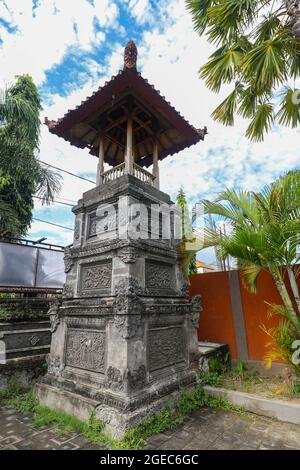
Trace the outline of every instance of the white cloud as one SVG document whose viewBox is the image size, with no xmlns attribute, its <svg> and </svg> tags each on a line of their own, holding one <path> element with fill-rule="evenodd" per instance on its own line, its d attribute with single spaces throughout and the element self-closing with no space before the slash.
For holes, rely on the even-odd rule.
<svg viewBox="0 0 300 470">
<path fill-rule="evenodd" d="M 299 130 L 276 128 L 261 144 L 251 144 L 243 135 L 246 123 L 239 120 L 234 128 L 227 128 L 214 122 L 210 115 L 228 89 L 218 95 L 209 92 L 198 76 L 198 69 L 207 59 L 212 50 L 211 46 L 194 32 L 190 15 L 186 11 L 184 0 L 157 1 L 159 12 L 154 20 L 160 19 L 155 28 L 155 20 L 150 31 L 144 30 L 142 42 L 137 44 L 139 51 L 138 65 L 145 77 L 196 127 L 208 126 L 209 134 L 204 141 L 160 163 L 162 189 L 174 197 L 182 184 L 189 198 L 194 201 L 202 197 L 211 197 L 226 186 L 239 186 L 249 189 L 258 189 L 270 182 L 280 174 L 299 165 Z M 108 0 L 94 0 L 94 7 L 85 0 L 72 0 L 72 12 L 69 2 L 61 0 L 42 2 L 36 10 L 36 16 L 32 19 L 27 0 L 7 0 L 11 14 L 2 8 L 0 12 L 13 24 L 19 27 L 18 35 L 11 35 L 6 31 L 2 37 L 4 41 L 0 58 L 0 69 L 5 71 L 5 78 L 17 72 L 28 72 L 33 74 L 35 80 L 41 83 L 44 78 L 44 72 L 60 61 L 68 47 L 75 44 L 87 48 L 95 41 L 104 41 L 105 30 L 94 34 L 93 19 L 96 15 L 101 27 L 114 25 L 116 30 L 124 29 L 123 25 L 116 24 L 119 13 L 115 3 Z M 55 120 L 63 116 L 68 109 L 72 109 L 119 70 L 123 61 L 123 44 L 107 45 L 109 57 L 103 68 L 105 75 L 99 84 L 97 80 L 99 65 L 93 60 L 88 61 L 85 66 L 91 74 L 82 88 L 72 91 L 68 97 L 50 95 L 52 104 L 44 107 L 43 115 Z M 64 140 L 50 134 L 45 126 L 42 130 L 40 159 L 75 173 L 89 173 L 95 178 L 97 159 L 84 150 L 72 147 Z M 65 175 L 61 197 L 77 201 L 83 192 L 91 188 L 91 184 Z M 150 1 L 127 0 L 128 9 L 140 24 L 149 10 Z M 33 224 L 34 234 L 41 227 Z M 51 210 L 54 215 L 59 212 L 56 206 Z M 56 16 L 52 14 L 55 4 L 57 8 Z M 51 233 L 55 241 L 55 227 Z M 58 230 L 57 235 L 59 241 L 61 236 Z M 124 37 L 125 44 L 129 37 Z M 38 209 L 39 213 L 43 214 L 43 210 Z M 66 239 L 72 235 L 65 234 Z"/>
<path fill-rule="evenodd" d="M 94 6 L 86 0 L 72 0 L 71 4 L 65 0 L 49 0 L 41 2 L 36 7 L 34 17 L 32 13 L 32 0 L 5 0 L 0 9 L 0 15 L 13 26 L 17 27 L 17 33 L 10 33 L 2 27 L 1 31 L 2 45 L 0 45 L 0 68 L 3 79 L 10 82 L 17 73 L 28 73 L 32 75 L 37 84 L 42 83 L 45 77 L 45 71 L 49 69 L 60 62 L 70 46 L 75 46 L 79 49 L 86 50 L 103 41 L 105 36 L 104 31 L 99 33 L 95 28 L 95 21 L 103 28 L 107 28 L 117 23 L 118 9 L 114 1 L 104 0 L 95 0 Z"/>
<path fill-rule="evenodd" d="M 152 11 L 151 4 L 150 0 L 126 0 L 128 5 L 128 11 L 135 18 L 138 23 L 143 24 L 146 22 L 151 20 L 152 16 Z"/>
</svg>

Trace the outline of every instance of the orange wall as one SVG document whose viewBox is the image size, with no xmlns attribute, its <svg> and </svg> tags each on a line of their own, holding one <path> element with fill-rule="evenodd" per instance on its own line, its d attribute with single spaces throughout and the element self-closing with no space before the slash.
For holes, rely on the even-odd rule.
<svg viewBox="0 0 300 470">
<path fill-rule="evenodd" d="M 203 310 L 200 315 L 198 335 L 198 340 L 205 341 L 225 343 L 229 345 L 232 356 L 236 358 L 236 346 L 233 322 L 232 316 L 230 294 L 228 276 L 227 272 L 217 272 L 213 273 L 196 274 L 190 276 L 190 292 L 191 296 L 198 295 L 202 295 L 202 304 Z"/>
<path fill-rule="evenodd" d="M 253 360 L 262 360 L 267 350 L 266 344 L 271 340 L 262 330 L 261 326 L 264 325 L 268 328 L 278 324 L 278 318 L 276 315 L 269 319 L 267 313 L 269 308 L 266 302 L 277 304 L 282 304 L 281 298 L 274 284 L 270 274 L 263 272 L 259 277 L 257 293 L 252 295 L 243 285 L 241 273 L 240 274 L 240 284 L 247 338 L 249 358 Z"/>
<path fill-rule="evenodd" d="M 237 359 L 237 352 L 234 326 L 230 293 L 229 277 L 227 272 L 215 272 L 211 273 L 198 274 L 190 276 L 190 296 L 201 295 L 203 310 L 200 316 L 198 335 L 200 341 L 220 342 L 228 344 L 230 348 L 231 354 L 233 359 Z M 258 290 L 256 294 L 251 294 L 243 285 L 241 272 L 239 275 L 241 295 L 248 349 L 249 359 L 262 361 L 267 350 L 266 345 L 270 340 L 260 327 L 264 324 L 268 327 L 275 326 L 278 322 L 278 317 L 268 318 L 267 314 L 268 308 L 266 302 L 277 304 L 282 304 L 281 299 L 271 277 L 267 272 L 263 272 L 260 276 L 258 284 Z"/>
</svg>

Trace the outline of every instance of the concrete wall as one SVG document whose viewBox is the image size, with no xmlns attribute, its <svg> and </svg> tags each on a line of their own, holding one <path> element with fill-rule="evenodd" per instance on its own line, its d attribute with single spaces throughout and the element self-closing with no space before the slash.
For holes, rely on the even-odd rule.
<svg viewBox="0 0 300 470">
<path fill-rule="evenodd" d="M 268 336 L 260 329 L 263 324 L 270 328 L 278 323 L 278 317 L 268 318 L 267 313 L 269 307 L 265 302 L 278 304 L 282 303 L 279 295 L 270 275 L 266 271 L 260 275 L 257 294 L 252 294 L 244 287 L 241 273 L 237 271 L 218 272 L 190 275 L 190 296 L 201 294 L 203 309 L 201 314 L 198 333 L 198 340 L 225 343 L 229 345 L 231 353 L 233 359 L 239 359 L 255 361 L 262 361 L 267 350 Z"/>
</svg>

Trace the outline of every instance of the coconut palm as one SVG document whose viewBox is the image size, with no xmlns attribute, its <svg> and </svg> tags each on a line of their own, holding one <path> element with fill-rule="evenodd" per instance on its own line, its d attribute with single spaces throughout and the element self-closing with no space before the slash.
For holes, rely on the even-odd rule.
<svg viewBox="0 0 300 470">
<path fill-rule="evenodd" d="M 200 68 L 200 76 L 211 90 L 218 93 L 224 84 L 233 84 L 232 90 L 225 100 L 215 109 L 212 115 L 214 119 L 226 125 L 233 126 L 236 114 L 251 121 L 246 132 L 247 137 L 254 141 L 261 141 L 275 122 L 285 126 L 297 127 L 300 122 L 300 107 L 298 102 L 295 81 L 300 76 L 300 1 L 264 0 L 187 0 L 187 7 L 192 15 L 195 30 L 201 35 L 205 34 L 209 41 L 215 45 L 216 49 L 207 63 Z"/>
<path fill-rule="evenodd" d="M 206 229 L 204 247 L 217 246 L 221 257 L 231 256 L 237 260 L 237 267 L 242 270 L 245 284 L 252 293 L 256 291 L 258 277 L 263 270 L 269 271 L 279 292 L 291 322 L 300 330 L 300 301 L 297 281 L 300 271 L 297 265 L 300 261 L 300 171 L 293 171 L 280 178 L 273 184 L 265 187 L 261 192 L 257 193 L 239 190 L 224 190 L 213 203 L 207 200 L 203 201 L 205 212 L 224 219 L 230 228 L 225 235 L 216 230 Z M 286 286 L 286 272 L 294 296 L 291 297 Z"/>
<path fill-rule="evenodd" d="M 42 165 L 38 159 L 40 128 L 40 119 L 39 114 L 41 109 L 39 93 L 30 76 L 18 76 L 14 85 L 0 92 L 0 236 L 18 236 L 26 234 L 32 220 L 33 200 L 33 195 L 39 195 L 44 203 L 49 203 L 53 200 L 54 196 L 60 189 L 60 176 Z"/>
</svg>

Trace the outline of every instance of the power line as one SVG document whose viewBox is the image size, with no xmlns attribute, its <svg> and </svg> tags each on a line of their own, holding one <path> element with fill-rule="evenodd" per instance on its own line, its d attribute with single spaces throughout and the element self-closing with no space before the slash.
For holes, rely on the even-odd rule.
<svg viewBox="0 0 300 470">
<path fill-rule="evenodd" d="M 58 199 L 63 200 L 61 201 L 65 201 L 71 203 L 77 204 L 78 201 L 76 201 L 65 198 L 59 196 Z"/>
<path fill-rule="evenodd" d="M 61 228 L 66 229 L 72 231 L 73 231 L 73 228 L 68 227 L 53 223 L 54 222 L 50 222 L 37 218 L 33 218 L 32 220 L 40 222 L 51 225 Z"/>
<path fill-rule="evenodd" d="M 66 206 L 71 207 L 75 206 L 72 204 L 68 204 L 70 203 L 63 202 L 56 200 L 52 201 L 53 204 L 60 204 Z M 37 196 L 33 196 L 34 199 L 44 200 L 44 198 Z"/>
<path fill-rule="evenodd" d="M 86 178 L 75 174 L 68 171 L 52 165 L 47 163 L 40 160 L 39 161 L 39 162 L 45 165 L 55 169 L 59 171 L 63 172 L 77 178 L 87 181 L 91 183 L 96 184 L 96 182 L 92 180 Z"/>
</svg>

